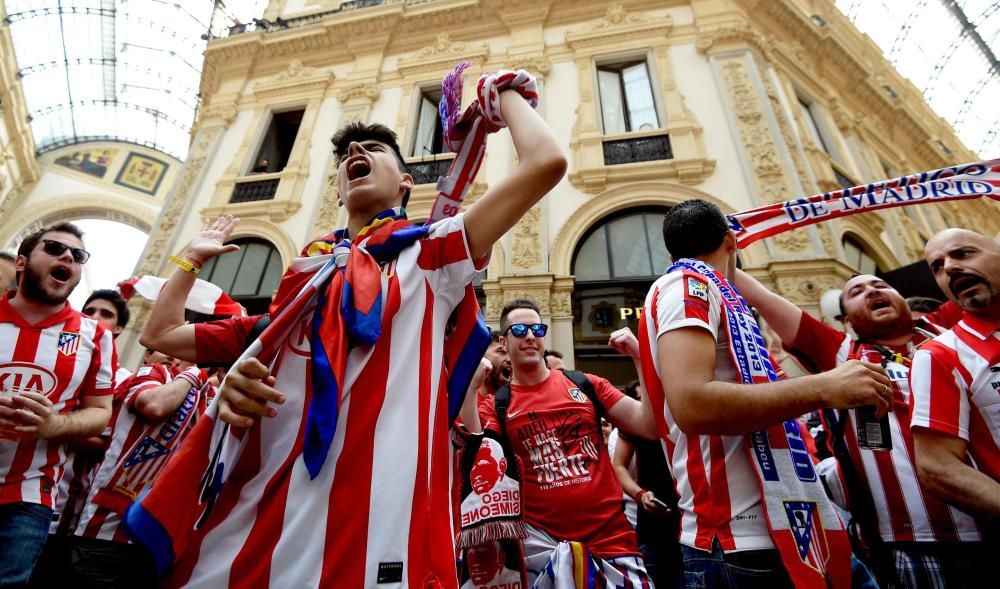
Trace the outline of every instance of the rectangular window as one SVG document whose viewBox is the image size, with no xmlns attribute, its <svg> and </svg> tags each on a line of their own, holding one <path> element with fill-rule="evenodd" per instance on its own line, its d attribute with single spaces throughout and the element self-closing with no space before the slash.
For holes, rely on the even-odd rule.
<svg viewBox="0 0 1000 589">
<path fill-rule="evenodd" d="M 653 130 L 660 127 L 647 61 L 643 60 L 611 64 L 597 65 L 597 76 L 603 126 L 605 134 L 617 134 L 635 131 Z"/>
<path fill-rule="evenodd" d="M 413 128 L 413 145 L 410 155 L 415 157 L 430 156 L 448 152 L 443 140 L 443 131 L 440 123 L 439 106 L 441 94 L 439 89 L 421 89 L 420 99 L 416 114 L 416 118 Z"/>
<path fill-rule="evenodd" d="M 805 125 L 805 131 L 817 147 L 830 154 L 830 150 L 821 133 L 811 104 L 801 97 L 799 97 L 798 102 L 803 121 Z"/>
<path fill-rule="evenodd" d="M 250 167 L 249 175 L 279 172 L 283 170 L 290 157 L 304 113 L 304 109 L 298 109 L 273 113 L 267 132 Z"/>
</svg>

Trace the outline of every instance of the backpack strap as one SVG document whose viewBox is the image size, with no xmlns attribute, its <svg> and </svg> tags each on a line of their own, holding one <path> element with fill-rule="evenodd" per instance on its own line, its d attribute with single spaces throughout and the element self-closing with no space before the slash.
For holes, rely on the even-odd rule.
<svg viewBox="0 0 1000 589">
<path fill-rule="evenodd" d="M 249 347 L 261 334 L 268 326 L 271 320 L 270 316 L 268 314 L 264 314 L 255 322 L 249 331 L 245 341 L 245 348 Z"/>
<path fill-rule="evenodd" d="M 506 436 L 506 427 L 507 411 L 510 403 L 511 391 L 509 384 L 505 384 L 495 391 L 494 398 L 495 410 L 500 431 L 499 432 L 502 436 Z"/>
<path fill-rule="evenodd" d="M 582 391 L 593 405 L 599 426 L 601 418 L 606 416 L 606 409 L 597 397 L 596 389 L 586 373 L 580 371 L 563 369 L 563 373 Z"/>
</svg>

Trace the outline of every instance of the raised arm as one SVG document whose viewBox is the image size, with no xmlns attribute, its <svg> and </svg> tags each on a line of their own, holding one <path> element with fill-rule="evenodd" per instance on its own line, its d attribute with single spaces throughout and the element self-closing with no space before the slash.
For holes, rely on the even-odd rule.
<svg viewBox="0 0 1000 589">
<path fill-rule="evenodd" d="M 518 165 L 511 174 L 490 188 L 466 213 L 465 224 L 469 248 L 473 259 L 477 259 L 490 252 L 494 243 L 516 224 L 523 215 L 561 180 L 565 173 L 567 162 L 550 129 L 538 113 L 516 91 L 508 90 L 500 94 L 501 112 L 508 126 L 519 161 Z"/>
<path fill-rule="evenodd" d="M 856 361 L 851 361 L 829 372 L 771 383 L 744 385 L 715 380 L 716 342 L 708 331 L 699 327 L 683 327 L 663 333 L 657 341 L 657 351 L 663 390 L 672 415 L 679 428 L 687 434 L 739 435 L 759 430 L 822 407 L 847 408 L 876 404 L 880 415 L 891 409 L 891 391 L 889 379 L 878 365 Z"/>
<path fill-rule="evenodd" d="M 741 270 L 736 270 L 733 282 L 746 301 L 758 311 L 763 318 L 784 343 L 791 344 L 795 341 L 800 325 L 803 311 L 791 302 L 770 291 L 762 284 L 754 278 Z"/>
<path fill-rule="evenodd" d="M 195 327 L 185 322 L 185 303 L 188 295 L 195 282 L 196 273 L 178 268 L 166 283 L 158 296 L 139 340 L 141 345 L 182 360 L 196 362 Z M 235 244 L 223 245 L 240 220 L 231 216 L 221 216 L 215 222 L 205 221 L 200 231 L 186 247 L 181 257 L 199 268 L 216 256 L 240 249 Z"/>
<path fill-rule="evenodd" d="M 612 424 L 626 432 L 646 439 L 655 440 L 659 437 L 652 405 L 648 394 L 644 394 L 638 401 L 628 397 L 623 398 L 608 410 L 608 418 Z M 638 340 L 628 327 L 614 331 L 610 336 L 608 345 L 622 354 L 632 358 L 638 375 L 643 373 L 640 363 Z"/>
</svg>

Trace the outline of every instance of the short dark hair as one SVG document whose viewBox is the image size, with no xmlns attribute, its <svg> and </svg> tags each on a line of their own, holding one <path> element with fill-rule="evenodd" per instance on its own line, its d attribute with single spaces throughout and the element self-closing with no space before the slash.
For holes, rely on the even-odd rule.
<svg viewBox="0 0 1000 589">
<path fill-rule="evenodd" d="M 681 203 L 671 208 L 664 217 L 662 230 L 665 245 L 673 260 L 684 258 L 693 258 L 713 252 L 720 247 L 730 230 L 730 226 L 720 208 L 713 203 L 700 199 L 692 199 Z"/>
<path fill-rule="evenodd" d="M 623 393 L 627 396 L 631 398 L 636 400 L 640 400 L 639 390 L 640 382 L 638 379 L 633 379 L 627 383 L 624 387 Z"/>
<path fill-rule="evenodd" d="M 75 225 L 69 222 L 59 222 L 41 229 L 29 235 L 23 239 L 17 251 L 18 256 L 30 257 L 30 255 L 45 234 L 51 232 L 61 232 L 71 234 L 82 240 L 83 236 L 83 232 Z M 15 275 L 15 280 L 19 285 L 22 272 L 16 270 Z"/>
<path fill-rule="evenodd" d="M 367 124 L 360 121 L 351 121 L 335 133 L 331 139 L 338 165 L 347 153 L 351 143 L 373 140 L 383 143 L 391 148 L 396 158 L 399 170 L 405 174 L 410 173 L 399 148 L 396 133 L 386 126 L 378 123 Z M 403 194 L 402 207 L 406 206 L 410 197 L 410 189 Z"/>
<path fill-rule="evenodd" d="M 499 330 L 495 330 L 491 329 L 490 331 L 491 343 L 498 343 L 500 338 L 502 334 Z"/>
<path fill-rule="evenodd" d="M 82 240 L 83 236 L 83 232 L 75 225 L 69 222 L 61 222 L 45 227 L 29 235 L 23 239 L 17 251 L 17 255 L 28 257 L 46 233 L 53 232 L 61 232 L 71 234 Z"/>
<path fill-rule="evenodd" d="M 916 312 L 931 313 L 937 310 L 943 303 L 943 302 L 937 299 L 929 297 L 914 296 L 905 299 L 905 301 L 910 310 Z"/>
<path fill-rule="evenodd" d="M 123 296 L 119 291 L 112 289 L 97 289 L 91 293 L 84 303 L 83 308 L 86 308 L 89 303 L 98 299 L 107 301 L 113 305 L 116 311 L 117 317 L 117 325 L 124 328 L 127 324 L 130 318 L 130 312 L 127 306 L 127 302 Z"/>
<path fill-rule="evenodd" d="M 541 315 L 540 308 L 536 302 L 530 299 L 524 298 L 518 298 L 510 301 L 505 304 L 501 312 L 500 323 L 501 321 L 501 333 L 505 332 L 508 326 L 507 323 L 508 316 L 512 311 L 520 309 L 527 309 L 532 310 Z"/>
<path fill-rule="evenodd" d="M 838 299 L 839 311 L 840 315 L 834 318 L 839 321 L 843 322 L 846 317 L 846 309 L 844 299 L 844 293 L 843 286 L 839 295 L 838 294 Z M 848 279 L 845 284 L 852 279 L 861 275 L 862 274 L 857 273 L 853 273 Z"/>
<path fill-rule="evenodd" d="M 16 262 L 16 256 L 13 254 L 5 250 L 0 250 L 0 259 L 5 260 L 12 262 Z"/>
<path fill-rule="evenodd" d="M 555 350 L 546 350 L 543 354 L 543 358 L 554 357 L 560 359 L 564 359 L 564 355 L 560 352 Z"/>
</svg>

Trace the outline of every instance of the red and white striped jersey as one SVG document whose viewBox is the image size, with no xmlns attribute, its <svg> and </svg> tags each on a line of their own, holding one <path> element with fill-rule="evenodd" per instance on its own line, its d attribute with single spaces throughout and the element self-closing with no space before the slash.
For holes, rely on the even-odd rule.
<svg viewBox="0 0 1000 589">
<path fill-rule="evenodd" d="M 978 541 L 982 538 L 973 518 L 960 510 L 949 505 L 925 489 L 917 477 L 910 423 L 910 388 L 908 380 L 910 371 L 907 360 L 887 362 L 886 369 L 894 389 L 894 409 L 888 416 L 892 441 L 892 451 L 873 450 L 859 446 L 855 410 L 840 413 L 847 418 L 844 429 L 844 437 L 854 468 L 869 490 L 881 538 L 887 542 Z M 872 345 L 862 343 L 803 312 L 798 333 L 790 348 L 797 354 L 804 355 L 819 371 L 829 371 L 853 358 L 877 364 L 882 363 L 882 353 Z M 924 324 L 930 333 L 915 330 L 913 341 L 903 346 L 885 346 L 886 350 L 907 359 L 932 335 L 940 330 L 929 324 Z"/>
<path fill-rule="evenodd" d="M 147 364 L 118 386 L 115 394 L 121 398 L 112 420 L 112 432 L 109 446 L 90 486 L 82 512 L 74 530 L 74 535 L 118 542 L 129 542 L 122 525 L 122 514 L 129 504 L 151 485 L 175 450 L 206 408 L 208 387 L 190 388 L 177 410 L 169 417 L 159 422 L 151 422 L 133 410 L 135 401 L 141 393 L 172 382 L 175 378 L 169 368 L 161 364 Z"/>
<path fill-rule="evenodd" d="M 923 347 L 915 356 L 910 378 L 913 394 L 913 409 L 912 428 L 926 428 L 965 440 L 968 444 L 968 451 L 977 468 L 1000 482 L 1000 326 L 965 313 L 960 324 Z"/>
<path fill-rule="evenodd" d="M 63 476 L 58 485 L 56 504 L 53 509 L 54 513 L 53 523 L 50 528 L 50 534 L 64 534 L 72 532 L 78 521 L 95 475 L 104 453 L 91 449 L 81 454 L 71 444 L 68 450 Z M 114 374 L 114 389 L 132 375 L 131 371 L 117 364 Z M 106 443 L 110 441 L 111 431 L 111 423 L 100 436 Z M 114 404 L 119 402 L 116 398 Z"/>
<path fill-rule="evenodd" d="M 700 274 L 678 270 L 660 277 L 652 286 L 647 296 L 642 317 L 646 338 L 641 342 L 644 383 L 651 400 L 664 399 L 662 407 L 654 407 L 658 421 L 664 421 L 668 433 L 663 442 L 679 498 L 678 506 L 682 513 L 680 543 L 711 552 L 714 538 L 718 538 L 724 551 L 774 548 L 768 528 L 755 468 L 751 462 L 747 436 L 689 435 L 680 430 L 672 416 L 659 379 L 647 376 L 659 373 L 659 362 L 656 351 L 658 338 L 669 331 L 685 327 L 695 327 L 708 330 L 716 341 L 715 381 L 737 382 L 737 373 L 730 356 L 727 323 L 719 289 Z"/>
<path fill-rule="evenodd" d="M 52 412 L 63 414 L 76 410 L 84 396 L 112 394 L 113 389 L 112 367 L 116 364 L 115 350 L 111 332 L 95 321 L 66 305 L 63 310 L 34 325 L 27 323 L 11 306 L 7 297 L 0 297 L 0 394 L 7 396 L 33 391 L 46 395 L 53 403 Z M 0 504 L 15 502 L 39 503 L 51 508 L 55 506 L 58 484 L 62 476 L 66 455 L 65 442 L 45 440 L 0 427 Z"/>
<path fill-rule="evenodd" d="M 349 351 L 335 435 L 322 470 L 311 480 L 301 454 L 310 390 L 309 356 L 312 313 L 307 313 L 277 354 L 272 370 L 278 390 L 303 390 L 304 378 L 306 395 L 288 395 L 274 418 L 263 418 L 234 463 L 228 466 L 229 477 L 210 515 L 176 563 L 164 586 L 197 588 L 330 587 L 353 589 L 376 586 L 457 588 L 451 490 L 453 454 L 449 436 L 446 369 L 442 361 L 447 320 L 463 297 L 465 289 L 488 260 L 471 260 L 464 229 L 464 214 L 435 223 L 426 238 L 418 240 L 381 269 L 386 286 L 381 335 L 373 347 L 358 346 Z M 245 330 L 225 328 L 241 322 L 237 318 L 200 326 L 195 338 L 215 337 L 211 346 L 198 341 L 198 348 L 234 358 L 245 348 Z"/>
</svg>

